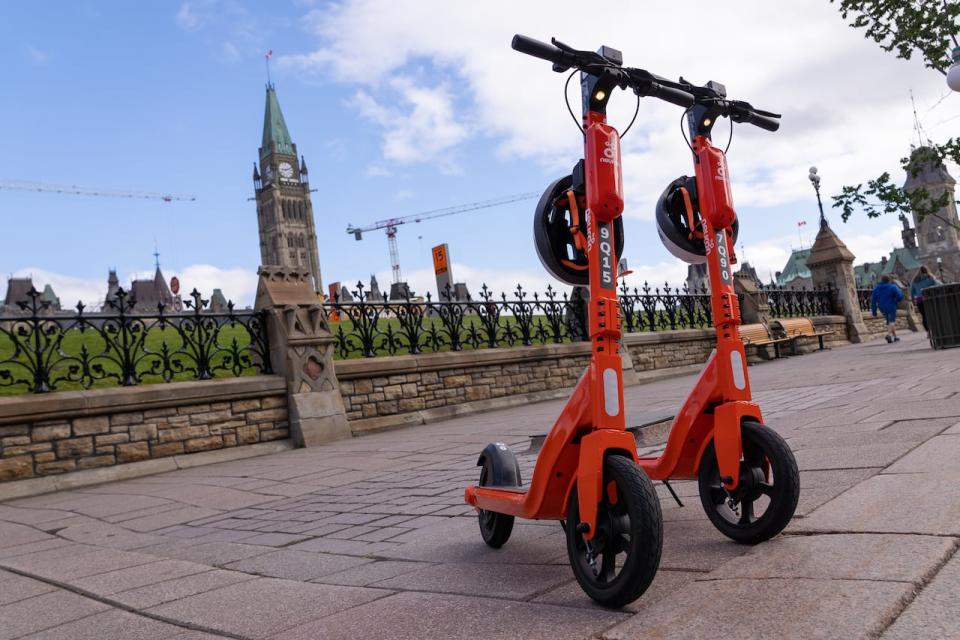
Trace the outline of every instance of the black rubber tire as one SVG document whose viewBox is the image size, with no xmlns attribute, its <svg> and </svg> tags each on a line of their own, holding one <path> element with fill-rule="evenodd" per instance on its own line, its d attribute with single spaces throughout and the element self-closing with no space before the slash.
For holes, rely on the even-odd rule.
<svg viewBox="0 0 960 640">
<path fill-rule="evenodd" d="M 743 458 L 741 462 L 740 486 L 732 495 L 737 511 L 730 507 L 720 481 L 719 469 L 712 441 L 703 454 L 698 476 L 701 503 L 709 519 L 720 532 L 738 543 L 755 544 L 771 539 L 782 531 L 793 517 L 799 500 L 800 486 L 799 472 L 793 453 L 782 437 L 771 429 L 759 423 L 747 421 L 742 424 Z M 756 516 L 752 505 L 762 496 L 770 500 L 762 515 Z M 772 472 L 773 483 L 769 483 Z"/>
<path fill-rule="evenodd" d="M 508 541 L 513 529 L 515 518 L 512 516 L 480 509 L 478 513 L 478 520 L 482 538 L 486 544 L 493 548 L 500 548 Z M 490 467 L 491 462 L 488 458 L 484 463 L 482 467 L 479 486 L 489 486 L 489 479 L 492 475 Z"/>
<path fill-rule="evenodd" d="M 577 529 L 579 511 L 576 486 L 571 491 L 565 530 L 569 560 L 577 581 L 588 596 L 605 607 L 619 608 L 634 601 L 642 595 L 655 577 L 661 558 L 663 533 L 661 508 L 653 484 L 637 464 L 629 458 L 611 454 L 604 461 L 603 493 L 598 513 L 598 531 L 592 543 L 597 547 L 598 572 L 589 564 L 585 541 Z M 617 503 L 611 503 L 608 493 L 610 483 L 616 483 Z M 617 556 L 621 553 L 626 553 L 620 572 L 616 572 Z M 613 535 L 618 539 L 617 547 L 607 547 Z"/>
</svg>

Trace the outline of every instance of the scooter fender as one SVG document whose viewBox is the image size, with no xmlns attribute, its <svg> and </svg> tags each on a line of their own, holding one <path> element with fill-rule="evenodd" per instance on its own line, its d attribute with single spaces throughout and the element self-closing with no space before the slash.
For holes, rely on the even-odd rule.
<svg viewBox="0 0 960 640">
<path fill-rule="evenodd" d="M 742 439 L 740 426 L 744 419 L 751 419 L 762 422 L 759 406 L 752 402 L 738 401 L 732 401 L 721 404 L 715 408 L 714 435 L 714 446 L 721 478 L 729 478 L 731 482 L 723 482 L 723 486 L 729 490 L 736 489 L 739 483 L 740 463 L 742 452 Z"/>
<path fill-rule="evenodd" d="M 635 440 L 633 434 L 623 430 L 599 429 L 581 438 L 576 485 L 577 489 L 578 509 L 580 524 L 585 523 L 590 527 L 582 535 L 587 540 L 592 540 L 596 532 L 598 505 L 602 496 L 603 486 L 603 463 L 606 455 L 611 454 L 628 456 L 638 463 Z"/>
<path fill-rule="evenodd" d="M 522 486 L 519 464 L 515 455 L 507 445 L 500 442 L 488 444 L 481 453 L 477 462 L 477 466 L 483 466 L 488 459 L 491 463 L 492 477 L 488 486 L 495 487 L 518 487 Z"/>
</svg>

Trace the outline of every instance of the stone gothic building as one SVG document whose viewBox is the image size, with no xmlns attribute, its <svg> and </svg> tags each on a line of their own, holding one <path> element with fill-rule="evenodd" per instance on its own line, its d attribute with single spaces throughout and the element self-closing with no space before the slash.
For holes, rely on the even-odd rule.
<svg viewBox="0 0 960 640">
<path fill-rule="evenodd" d="M 254 164 L 253 178 L 259 231 L 261 265 L 280 266 L 309 272 L 314 290 L 321 291 L 322 287 L 315 227 L 306 163 L 292 141 L 279 105 L 274 86 L 270 83 L 266 89 L 266 100 L 261 147 L 259 151 L 259 164 Z"/>
<path fill-rule="evenodd" d="M 920 222 L 914 213 L 913 220 L 916 231 L 917 261 L 926 266 L 939 278 L 942 271 L 944 281 L 953 282 L 960 281 L 960 239 L 958 214 L 955 199 L 955 179 L 949 174 L 945 165 L 934 156 L 928 147 L 919 147 L 911 152 L 911 169 L 903 186 L 907 192 L 924 187 L 932 198 L 936 198 L 945 192 L 949 194 L 949 203 L 938 212 L 939 217 L 930 215 Z"/>
</svg>

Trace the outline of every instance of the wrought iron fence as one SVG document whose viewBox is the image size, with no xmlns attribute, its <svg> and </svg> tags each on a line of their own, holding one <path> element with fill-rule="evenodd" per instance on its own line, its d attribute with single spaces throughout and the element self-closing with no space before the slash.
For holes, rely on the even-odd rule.
<svg viewBox="0 0 960 640">
<path fill-rule="evenodd" d="M 809 317 L 832 314 L 834 310 L 833 297 L 833 290 L 828 288 L 810 290 L 804 289 L 791 289 L 771 285 L 765 286 L 760 290 L 767 296 L 771 318 Z"/>
<path fill-rule="evenodd" d="M 0 392 L 26 392 L 41 393 L 62 389 L 88 389 L 94 386 L 130 386 L 142 383 L 193 380 L 271 372 L 269 350 L 264 313 L 257 311 L 238 311 L 228 302 L 226 312 L 214 313 L 207 309 L 209 303 L 195 288 L 186 302 L 187 312 L 169 313 L 162 303 L 151 313 L 135 312 L 135 299 L 121 288 L 105 305 L 102 312 L 87 313 L 84 304 L 78 303 L 75 311 L 54 314 L 36 289 L 31 288 L 27 300 L 18 302 L 21 314 L 0 316 Z"/>
<path fill-rule="evenodd" d="M 484 284 L 477 299 L 454 300 L 450 288 L 435 302 L 429 293 L 425 300 L 390 301 L 370 298 L 359 281 L 350 301 L 337 299 L 325 305 L 334 322 L 337 358 L 345 358 L 551 344 L 585 340 L 588 335 L 586 302 L 575 288 L 571 294 L 558 292 L 549 286 L 544 294 L 528 294 L 519 284 L 510 297 L 503 293 L 497 296 Z M 631 288 L 622 283 L 619 294 L 624 332 L 628 333 L 712 327 L 710 292 L 705 287 L 691 292 L 687 287 L 651 287 L 646 281 L 643 286 Z M 832 313 L 832 299 L 829 291 L 812 291 L 765 288 L 775 317 L 812 316 Z"/>
</svg>

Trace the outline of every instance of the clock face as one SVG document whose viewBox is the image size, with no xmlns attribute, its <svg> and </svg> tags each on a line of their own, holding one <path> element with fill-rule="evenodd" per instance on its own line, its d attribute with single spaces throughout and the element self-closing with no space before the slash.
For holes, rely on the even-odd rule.
<svg viewBox="0 0 960 640">
<path fill-rule="evenodd" d="M 294 174 L 294 170 L 290 163 L 286 162 L 281 162 L 278 167 L 278 170 L 281 177 L 288 180 L 293 178 Z"/>
</svg>

